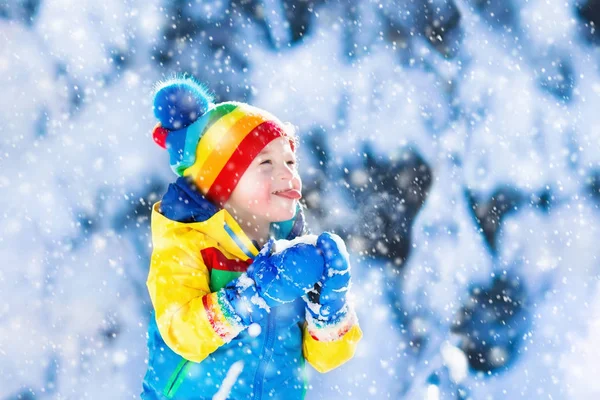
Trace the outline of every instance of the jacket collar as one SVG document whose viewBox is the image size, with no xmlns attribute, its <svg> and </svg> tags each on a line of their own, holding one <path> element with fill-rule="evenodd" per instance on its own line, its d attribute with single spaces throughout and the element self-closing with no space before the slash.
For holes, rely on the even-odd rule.
<svg viewBox="0 0 600 400">
<path fill-rule="evenodd" d="M 245 261 L 256 256 L 259 252 L 259 250 L 243 231 L 239 225 L 226 210 L 220 210 L 207 220 L 199 222 L 181 222 L 172 220 L 166 217 L 160 212 L 161 202 L 156 202 L 153 207 L 151 219 L 153 237 L 160 237 L 173 230 L 192 229 L 201 232 L 216 241 L 218 245 L 228 252 Z"/>
<path fill-rule="evenodd" d="M 169 185 L 167 192 L 160 201 L 153 206 L 152 217 L 153 233 L 156 224 L 156 229 L 170 229 L 185 225 L 185 227 L 197 230 L 212 238 L 227 251 L 244 260 L 255 257 L 260 250 L 245 233 L 230 213 L 224 209 L 220 209 L 210 202 L 184 177 L 180 177 L 176 182 Z"/>
</svg>

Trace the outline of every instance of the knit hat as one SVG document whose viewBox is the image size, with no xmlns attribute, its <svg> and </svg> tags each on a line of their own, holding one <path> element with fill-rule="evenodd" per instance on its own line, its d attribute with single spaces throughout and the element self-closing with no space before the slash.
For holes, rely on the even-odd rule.
<svg viewBox="0 0 600 400">
<path fill-rule="evenodd" d="M 190 177 L 206 198 L 218 205 L 226 202 L 253 159 L 273 140 L 280 137 L 289 137 L 292 150 L 295 151 L 295 137 L 288 124 L 284 124 L 271 114 L 261 109 L 239 102 L 226 102 L 215 104 L 208 90 L 191 78 L 174 78 L 159 85 L 154 95 L 154 113 L 159 121 L 153 131 L 153 140 L 168 151 L 170 158 L 170 166 L 177 175 Z"/>
</svg>

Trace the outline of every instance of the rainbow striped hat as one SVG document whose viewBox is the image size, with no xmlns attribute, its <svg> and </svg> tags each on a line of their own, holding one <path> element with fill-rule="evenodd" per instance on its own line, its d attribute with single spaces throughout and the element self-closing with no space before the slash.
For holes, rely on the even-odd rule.
<svg viewBox="0 0 600 400">
<path fill-rule="evenodd" d="M 278 137 L 289 137 L 292 150 L 296 148 L 296 140 L 292 129 L 271 114 L 261 109 L 239 102 L 225 102 L 213 105 L 213 98 L 205 88 L 191 78 L 176 78 L 160 84 L 155 92 L 154 103 L 154 114 L 160 121 L 153 130 L 153 140 L 169 152 L 171 168 L 178 176 L 189 176 L 206 198 L 218 205 L 225 203 L 252 161 L 265 146 Z"/>
</svg>

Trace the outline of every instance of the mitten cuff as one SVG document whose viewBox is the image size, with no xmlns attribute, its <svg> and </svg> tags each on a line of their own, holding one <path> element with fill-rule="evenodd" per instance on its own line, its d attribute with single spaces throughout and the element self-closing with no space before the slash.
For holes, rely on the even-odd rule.
<svg viewBox="0 0 600 400">
<path fill-rule="evenodd" d="M 246 327 L 242 320 L 242 318 L 236 313 L 234 308 L 228 299 L 225 290 L 222 289 L 217 292 L 207 294 L 203 298 L 203 304 L 208 319 L 213 329 L 225 342 L 229 342 L 241 332 Z"/>
<path fill-rule="evenodd" d="M 338 340 L 348 332 L 357 322 L 357 317 L 353 307 L 347 304 L 338 312 L 335 319 L 323 319 L 313 316 L 313 311 L 307 307 L 306 312 L 307 329 L 312 338 L 318 341 L 325 342 Z"/>
</svg>

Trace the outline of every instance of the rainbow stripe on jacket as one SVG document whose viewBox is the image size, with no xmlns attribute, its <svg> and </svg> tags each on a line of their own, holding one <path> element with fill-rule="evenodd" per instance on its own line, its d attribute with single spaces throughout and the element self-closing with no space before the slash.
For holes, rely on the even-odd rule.
<svg viewBox="0 0 600 400">
<path fill-rule="evenodd" d="M 254 158 L 259 154 L 266 145 L 276 138 L 286 136 L 290 138 L 291 148 L 295 150 L 295 138 L 287 132 L 283 123 L 273 115 L 261 109 L 240 102 L 226 102 L 211 106 L 208 111 L 192 124 L 182 129 L 174 131 L 167 131 L 158 124 L 153 135 L 157 142 L 164 140 L 164 144 L 170 155 L 170 166 L 177 175 L 191 177 L 206 198 L 218 204 L 225 202 Z"/>
</svg>

